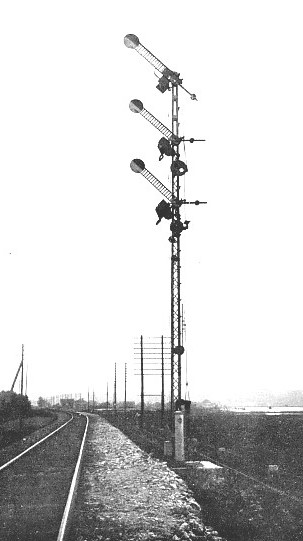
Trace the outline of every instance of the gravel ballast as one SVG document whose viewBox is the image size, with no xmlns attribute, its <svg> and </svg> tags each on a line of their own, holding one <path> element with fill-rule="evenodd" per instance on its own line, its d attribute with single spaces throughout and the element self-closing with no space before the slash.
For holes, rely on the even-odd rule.
<svg viewBox="0 0 303 541">
<path fill-rule="evenodd" d="M 204 526 L 201 519 L 201 509 L 184 481 L 164 463 L 149 456 L 123 434 L 104 419 L 96 416 L 91 416 L 87 441 L 73 522 L 69 538 L 75 541 L 116 541 L 121 538 L 125 541 L 140 541 L 155 540 L 159 541 L 208 540 L 223 540 L 212 529 Z"/>
</svg>

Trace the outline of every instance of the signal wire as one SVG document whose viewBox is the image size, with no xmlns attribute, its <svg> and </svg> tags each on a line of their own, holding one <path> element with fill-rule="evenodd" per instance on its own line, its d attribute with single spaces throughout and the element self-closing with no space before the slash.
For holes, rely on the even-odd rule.
<svg viewBox="0 0 303 541">
<path fill-rule="evenodd" d="M 299 503 L 303 503 L 303 498 L 298 498 L 280 489 L 278 489 L 261 481 L 260 480 L 242 472 L 241 471 L 231 467 L 224 463 L 217 460 L 216 459 L 215 463 L 220 466 L 230 470 L 254 482 L 259 486 L 276 493 L 282 496 L 284 496 L 290 499 Z M 203 454 L 206 458 L 214 463 L 214 462 L 213 458 L 208 456 L 204 453 Z"/>
</svg>

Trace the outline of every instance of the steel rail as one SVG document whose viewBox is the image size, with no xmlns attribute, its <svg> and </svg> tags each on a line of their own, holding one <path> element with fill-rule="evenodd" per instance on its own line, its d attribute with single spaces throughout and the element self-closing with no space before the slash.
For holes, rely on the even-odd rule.
<svg viewBox="0 0 303 541">
<path fill-rule="evenodd" d="M 26 449 L 22 452 L 1 466 L 0 467 L 0 471 L 1 471 L 8 467 L 27 453 L 46 440 L 63 428 L 73 420 L 74 417 L 71 413 L 71 418 L 66 422 L 62 425 L 40 440 L 31 446 Z"/>
<path fill-rule="evenodd" d="M 85 414 L 86 420 L 86 425 L 78 457 L 72 480 L 68 496 L 58 534 L 57 541 L 64 541 L 64 537 L 67 532 L 67 528 L 70 517 L 71 510 L 75 502 L 76 492 L 78 484 L 81 464 L 82 463 L 83 453 L 86 438 L 89 422 L 89 417 Z"/>
</svg>

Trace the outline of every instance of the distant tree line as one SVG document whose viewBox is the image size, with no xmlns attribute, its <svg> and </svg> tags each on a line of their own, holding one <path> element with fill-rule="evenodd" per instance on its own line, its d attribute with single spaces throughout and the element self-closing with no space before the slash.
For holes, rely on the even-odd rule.
<svg viewBox="0 0 303 541">
<path fill-rule="evenodd" d="M 30 415 L 31 411 L 31 404 L 27 396 L 18 394 L 12 391 L 0 391 L 0 422 L 7 421 L 5 420 L 15 419 L 21 416 L 26 416 Z"/>
</svg>

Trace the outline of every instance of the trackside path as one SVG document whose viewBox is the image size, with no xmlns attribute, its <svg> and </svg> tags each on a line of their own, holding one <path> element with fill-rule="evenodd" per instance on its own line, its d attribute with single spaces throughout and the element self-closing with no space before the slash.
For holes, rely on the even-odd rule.
<svg viewBox="0 0 303 541">
<path fill-rule="evenodd" d="M 120 539 L 124 541 L 152 541 L 215 540 L 223 540 L 215 532 L 205 527 L 201 520 L 201 510 L 184 481 L 168 468 L 166 464 L 152 458 L 138 447 L 116 428 L 100 417 L 92 416 L 90 420 L 76 505 L 69 541 L 116 541 Z"/>
</svg>

